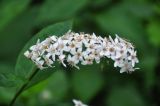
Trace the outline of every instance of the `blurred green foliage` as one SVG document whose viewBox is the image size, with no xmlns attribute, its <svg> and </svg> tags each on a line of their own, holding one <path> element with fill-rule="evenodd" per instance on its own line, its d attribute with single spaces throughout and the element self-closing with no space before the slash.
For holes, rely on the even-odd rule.
<svg viewBox="0 0 160 106">
<path fill-rule="evenodd" d="M 127 85 L 126 87 L 126 85 L 122 87 L 116 87 L 110 91 L 112 92 L 110 93 L 106 103 L 107 104 L 110 106 L 117 106 L 117 104 L 120 106 L 146 106 L 146 103 L 145 102 L 141 97 L 133 85 L 129 85 L 131 84 Z"/>
<path fill-rule="evenodd" d="M 65 69 L 59 65 L 55 68 L 42 71 L 39 71 L 29 83 L 25 90 L 16 101 L 15 106 L 73 106 L 72 99 L 81 99 L 83 102 L 92 106 L 138 106 L 159 106 L 160 104 L 160 59 L 160 0 L 0 0 L 0 78 L 0 105 L 5 106 L 9 103 L 21 85 L 25 83 L 27 79 L 31 74 L 34 66 L 32 62 L 27 60 L 23 55 L 23 52 L 39 38 L 42 39 L 52 34 L 61 35 L 70 29 L 77 32 L 95 33 L 99 35 L 105 36 L 117 34 L 120 36 L 130 40 L 135 46 L 138 52 L 138 55 L 140 62 L 137 67 L 140 67 L 140 69 L 131 74 L 121 74 L 117 71 L 118 69 L 113 68 L 112 61 L 108 60 L 103 60 L 100 64 L 96 64 L 89 66 L 81 66 L 80 70 L 69 68 Z"/>
</svg>

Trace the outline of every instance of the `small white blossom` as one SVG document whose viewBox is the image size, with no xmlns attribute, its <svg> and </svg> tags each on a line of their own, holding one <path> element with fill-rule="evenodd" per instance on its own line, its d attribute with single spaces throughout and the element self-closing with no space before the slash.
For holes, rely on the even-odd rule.
<svg viewBox="0 0 160 106">
<path fill-rule="evenodd" d="M 72 58 L 70 54 L 67 59 L 67 61 L 69 64 L 70 65 L 76 67 L 78 69 L 80 68 L 75 64 L 78 64 L 79 60 L 77 58 L 73 57 Z"/>
<path fill-rule="evenodd" d="M 56 56 L 55 58 L 57 50 L 55 49 L 57 49 L 55 45 L 53 44 L 51 45 L 50 46 L 48 49 L 45 50 L 48 52 L 48 56 L 51 56 L 53 61 L 55 61 Z"/>
<path fill-rule="evenodd" d="M 64 64 L 65 54 L 64 56 L 63 54 L 59 56 L 59 60 L 63 65 L 65 68 L 66 66 L 65 62 Z"/>
<path fill-rule="evenodd" d="M 53 62 L 50 58 L 50 57 L 49 53 L 48 55 L 44 56 L 43 57 L 45 61 L 46 65 L 49 65 L 47 66 L 52 67 Z"/>
<path fill-rule="evenodd" d="M 136 69 L 140 69 L 138 68 L 134 68 L 133 69 L 132 64 L 133 63 L 129 62 L 126 61 L 121 68 L 120 73 L 121 73 L 125 72 L 130 73 L 136 70 Z"/>
<path fill-rule="evenodd" d="M 101 58 L 100 54 L 100 50 L 98 49 L 99 50 L 95 50 L 91 52 L 90 56 L 94 59 L 95 59 L 96 63 L 100 63 L 100 58 Z"/>
<path fill-rule="evenodd" d="M 134 64 L 139 62 L 136 56 L 137 52 L 132 50 L 131 52 L 130 50 L 130 57 L 129 55 L 128 60 L 131 60 L 132 64 L 133 67 L 136 65 Z"/>
<path fill-rule="evenodd" d="M 38 38 L 36 45 L 31 46 L 30 49 L 31 51 L 35 51 L 36 52 L 40 51 L 41 46 L 42 46 L 39 39 Z"/>
<path fill-rule="evenodd" d="M 74 106 L 89 106 L 87 105 L 82 103 L 81 101 L 73 99 Z"/>
<path fill-rule="evenodd" d="M 40 56 L 39 58 L 37 58 L 35 62 L 38 68 L 43 69 L 46 67 L 43 67 L 44 62 L 45 61 L 41 60 Z"/>
<path fill-rule="evenodd" d="M 82 49 L 83 48 L 78 48 L 77 51 L 75 51 L 71 53 L 76 60 L 77 58 L 77 61 L 83 61 L 83 57 L 82 52 L 83 54 Z"/>
<path fill-rule="evenodd" d="M 34 53 L 30 53 L 32 54 L 31 59 L 33 61 L 38 60 L 36 59 L 40 57 L 39 53 L 35 52 L 32 52 Z"/>
<path fill-rule="evenodd" d="M 114 67 L 118 67 L 116 66 L 121 67 L 122 67 L 124 63 L 123 58 L 116 58 L 114 63 Z"/>
<path fill-rule="evenodd" d="M 55 41 L 53 42 L 57 41 L 57 37 L 55 36 L 53 36 L 49 37 L 53 40 L 51 41 Z"/>
<path fill-rule="evenodd" d="M 28 58 L 31 58 L 32 55 L 31 54 L 29 51 L 27 51 L 23 54 Z"/>
<path fill-rule="evenodd" d="M 131 72 L 137 69 L 138 68 L 134 68 L 135 64 L 139 62 L 137 58 L 137 51 L 134 50 L 134 46 L 128 41 L 121 38 L 118 35 L 113 39 L 110 35 L 109 38 L 103 38 L 100 36 L 96 36 L 93 32 L 93 34 L 76 33 L 69 31 L 61 37 L 51 36 L 42 41 L 41 43 L 39 39 L 36 44 L 30 47 L 30 49 L 25 52 L 24 55 L 28 58 L 32 60 L 40 69 L 43 69 L 49 67 L 53 67 L 53 66 L 56 60 L 63 64 L 64 67 L 67 67 L 65 63 L 66 61 L 70 65 L 79 69 L 78 64 L 87 65 L 93 64 L 94 62 L 99 63 L 100 63 L 101 58 L 106 57 L 113 60 L 114 62 L 114 67 L 119 67 L 120 69 L 120 73 L 127 72 Z"/>
</svg>

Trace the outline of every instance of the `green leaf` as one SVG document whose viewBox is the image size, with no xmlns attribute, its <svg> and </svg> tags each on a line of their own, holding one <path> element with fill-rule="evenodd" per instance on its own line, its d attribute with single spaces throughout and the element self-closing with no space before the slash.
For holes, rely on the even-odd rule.
<svg viewBox="0 0 160 106">
<path fill-rule="evenodd" d="M 5 1 L 7 0 L 2 0 L 0 5 L 1 9 L 0 14 L 0 24 L 1 22 L 0 26 L 0 30 L 2 29 L 13 19 L 23 11 L 25 10 L 30 2 L 30 0 L 9 0 Z"/>
<path fill-rule="evenodd" d="M 40 14 L 38 16 L 37 22 L 38 24 L 42 23 L 55 22 L 66 19 L 71 18 L 80 10 L 85 6 L 88 0 L 57 0 L 59 1 L 55 0 L 46 0 L 42 6 L 40 10 Z"/>
<path fill-rule="evenodd" d="M 35 106 L 39 105 L 42 105 L 47 106 L 47 104 L 52 104 L 56 103 L 55 105 L 57 106 L 57 103 L 62 102 L 65 97 L 68 97 L 68 93 L 69 85 L 67 77 L 64 70 L 58 70 L 53 74 L 52 75 L 52 76 L 47 79 L 43 81 L 42 81 L 34 86 L 31 87 L 22 93 L 21 98 L 26 98 L 26 104 L 27 106 L 31 106 L 32 103 L 32 106 L 37 105 Z M 33 100 L 37 102 L 35 102 L 33 104 Z"/>
<path fill-rule="evenodd" d="M 4 104 L 2 103 L 6 104 L 10 101 L 13 95 L 14 95 L 15 90 L 14 86 L 15 88 L 15 83 L 17 84 L 15 80 L 14 72 L 14 68 L 11 64 L 7 63 L 0 63 L 0 104 Z"/>
<path fill-rule="evenodd" d="M 14 67 L 11 65 L 7 63 L 0 63 L 0 87 L 13 87 L 15 84 L 14 79 L 15 77 L 13 71 L 14 73 Z"/>
<path fill-rule="evenodd" d="M 111 91 L 109 95 L 109 97 L 107 97 L 107 102 L 108 106 L 146 106 L 141 96 L 138 92 L 136 88 L 130 85 L 131 86 L 125 86 L 121 87 L 117 86 L 113 89 Z"/>
<path fill-rule="evenodd" d="M 42 91 L 48 84 L 48 79 L 47 79 L 45 80 L 44 80 L 34 86 L 31 87 L 24 91 L 23 92 L 20 96 L 19 99 L 15 104 L 15 105 L 19 105 L 18 104 L 19 101 L 23 101 L 23 98 L 25 98 L 26 102 L 24 103 L 23 104 L 27 106 L 34 106 L 43 105 L 39 103 L 39 101 L 43 101 L 45 100 L 41 100 L 39 96 L 39 95 Z M 45 103 L 47 104 L 46 100 Z"/>
<path fill-rule="evenodd" d="M 0 104 L 8 104 L 9 102 L 12 98 L 15 92 L 15 90 L 8 87 L 7 88 L 5 87 L 0 87 Z"/>
<path fill-rule="evenodd" d="M 52 25 L 46 28 L 45 28 L 33 37 L 25 46 L 21 52 L 19 56 L 16 64 L 15 71 L 17 78 L 21 79 L 22 81 L 22 83 L 27 80 L 28 80 L 29 76 L 30 78 L 32 74 L 35 66 L 33 62 L 28 59 L 24 56 L 24 52 L 29 49 L 29 47 L 36 43 L 39 38 L 42 42 L 42 40 L 49 36 L 54 35 L 60 36 L 67 32 L 68 30 L 72 28 L 72 22 L 70 21 L 65 21 L 67 22 L 63 22 Z M 35 76 L 33 80 L 34 80 L 32 85 L 37 83 L 38 82 L 47 78 L 56 70 L 59 68 L 57 67 L 56 67 L 52 69 L 48 69 L 39 71 L 38 72 Z"/>
<path fill-rule="evenodd" d="M 160 22 L 158 21 L 151 21 L 148 26 L 147 29 L 148 34 L 150 42 L 155 46 L 160 46 Z"/>
<path fill-rule="evenodd" d="M 58 36 L 62 35 L 72 28 L 72 21 L 65 21 L 67 22 L 63 22 L 52 25 L 45 28 L 33 37 L 25 46 L 19 56 L 16 65 L 15 70 L 15 74 L 16 76 L 18 81 L 21 81 L 21 84 L 17 85 L 18 87 L 18 89 L 15 94 L 13 98 L 10 103 L 10 105 L 13 105 L 18 96 L 28 87 L 32 86 L 43 80 L 47 78 L 54 72 L 59 69 L 58 67 L 54 68 L 55 69 L 50 68 L 43 70 L 38 69 L 33 62 L 32 62 L 24 56 L 24 52 L 30 48 L 30 46 L 34 45 L 37 41 L 37 39 L 43 40 L 44 39 L 52 35 L 56 35 Z M 43 71 L 48 73 L 44 73 L 42 74 Z"/>
<path fill-rule="evenodd" d="M 101 89 L 103 87 L 103 83 L 104 84 L 102 75 L 100 73 L 100 68 L 99 66 L 101 65 L 93 65 L 91 66 L 86 66 L 80 67 L 80 71 L 74 70 L 77 72 L 74 72 L 72 79 L 73 86 L 73 90 L 76 95 L 77 98 L 83 101 L 89 102 Z"/>
</svg>

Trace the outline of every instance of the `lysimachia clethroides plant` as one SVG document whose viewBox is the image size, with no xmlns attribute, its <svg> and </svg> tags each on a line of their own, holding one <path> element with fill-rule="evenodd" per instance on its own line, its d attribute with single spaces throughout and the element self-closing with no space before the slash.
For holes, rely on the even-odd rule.
<svg viewBox="0 0 160 106">
<path fill-rule="evenodd" d="M 78 69 L 80 69 L 78 65 L 80 64 L 83 65 L 90 65 L 94 63 L 94 62 L 99 63 L 100 63 L 101 58 L 108 58 L 113 60 L 114 62 L 114 67 L 119 67 L 120 69 L 120 73 L 121 73 L 125 72 L 130 73 L 134 71 L 139 68 L 134 68 L 135 64 L 139 62 L 137 58 L 137 51 L 134 50 L 134 46 L 128 41 L 116 35 L 114 39 L 110 36 L 108 38 L 106 37 L 97 36 L 94 34 L 76 33 L 69 30 L 69 31 L 60 37 L 58 37 L 55 35 L 51 36 L 47 38 L 43 41 L 38 40 L 36 44 L 30 47 L 29 50 L 24 53 L 25 56 L 30 59 L 36 64 L 39 69 L 43 70 L 44 68 L 53 67 L 55 62 L 58 61 L 65 67 L 67 67 L 66 63 Z"/>
</svg>

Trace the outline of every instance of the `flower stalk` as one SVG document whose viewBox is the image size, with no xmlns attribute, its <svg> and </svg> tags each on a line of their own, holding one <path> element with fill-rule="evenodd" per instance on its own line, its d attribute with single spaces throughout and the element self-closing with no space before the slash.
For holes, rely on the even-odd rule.
<svg viewBox="0 0 160 106">
<path fill-rule="evenodd" d="M 38 74 L 39 69 L 36 67 L 33 68 L 33 72 L 27 79 L 27 80 L 20 88 L 16 93 L 10 103 L 9 106 L 13 106 L 15 102 L 20 95 L 26 88 L 30 82 L 36 74 L 37 72 Z"/>
</svg>

